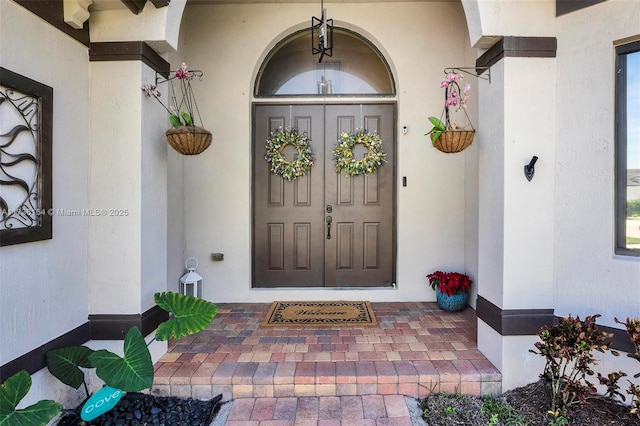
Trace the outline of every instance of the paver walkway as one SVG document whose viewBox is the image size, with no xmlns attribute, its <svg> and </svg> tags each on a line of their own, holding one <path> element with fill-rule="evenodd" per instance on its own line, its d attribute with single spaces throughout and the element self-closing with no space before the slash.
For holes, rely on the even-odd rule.
<svg viewBox="0 0 640 426">
<path fill-rule="evenodd" d="M 226 424 L 264 425 L 289 424 L 339 424 L 341 419 L 351 425 L 386 424 L 411 424 L 403 395 L 415 398 L 423 397 L 434 391 L 469 394 L 499 394 L 501 389 L 501 374 L 476 348 L 476 312 L 470 308 L 458 313 L 450 313 L 440 310 L 435 302 L 372 303 L 378 322 L 378 326 L 333 328 L 265 327 L 260 326 L 270 304 L 220 304 L 219 312 L 207 329 L 195 335 L 170 343 L 169 351 L 156 364 L 153 392 L 157 394 L 207 399 L 222 393 L 224 401 L 233 400 L 233 405 Z"/>
</svg>

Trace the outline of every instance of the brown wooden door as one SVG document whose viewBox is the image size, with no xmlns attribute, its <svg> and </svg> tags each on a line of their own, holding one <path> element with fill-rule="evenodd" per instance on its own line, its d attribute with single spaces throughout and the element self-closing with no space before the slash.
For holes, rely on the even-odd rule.
<svg viewBox="0 0 640 426">
<path fill-rule="evenodd" d="M 253 240 L 254 244 L 253 287 L 310 287 L 331 286 L 335 287 L 390 286 L 394 281 L 395 234 L 394 213 L 395 176 L 393 105 L 257 105 L 254 109 Z M 279 127 L 293 127 L 309 135 L 314 157 L 314 164 L 309 175 L 289 181 L 271 173 L 269 164 L 265 160 L 265 142 L 271 132 Z M 354 133 L 363 126 L 369 132 L 377 131 L 382 138 L 388 162 L 381 166 L 377 173 L 352 177 L 336 173 L 332 150 L 342 132 Z M 361 158 L 367 151 L 358 146 L 354 153 L 355 158 Z M 292 160 L 296 149 L 286 148 L 284 152 L 288 159 Z M 326 217 L 331 216 L 330 239 Z"/>
</svg>

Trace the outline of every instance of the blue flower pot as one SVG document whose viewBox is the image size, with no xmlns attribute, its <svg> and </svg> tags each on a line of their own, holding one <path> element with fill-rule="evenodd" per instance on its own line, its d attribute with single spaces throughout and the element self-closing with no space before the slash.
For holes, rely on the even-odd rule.
<svg viewBox="0 0 640 426">
<path fill-rule="evenodd" d="M 468 298 L 468 292 L 458 294 L 451 296 L 446 293 L 442 293 L 437 287 L 436 290 L 436 296 L 438 304 L 440 308 L 446 311 L 455 312 L 463 310 L 466 307 Z"/>
</svg>

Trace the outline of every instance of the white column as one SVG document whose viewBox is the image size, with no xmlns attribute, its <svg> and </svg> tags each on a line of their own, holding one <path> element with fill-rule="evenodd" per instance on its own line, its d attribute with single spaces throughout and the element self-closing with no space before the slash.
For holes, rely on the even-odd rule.
<svg viewBox="0 0 640 426">
<path fill-rule="evenodd" d="M 491 67 L 491 83 L 481 83 L 480 107 L 479 258 L 479 294 L 501 310 L 553 309 L 554 305 L 553 273 L 554 269 L 554 202 L 556 129 L 555 58 L 523 57 L 506 57 Z M 523 336 L 503 336 L 480 319 L 478 335 L 478 347 L 503 373 L 503 391 L 535 380 L 542 370 L 541 357 L 528 353 L 536 339 L 535 335 Z M 530 183 L 524 176 L 524 165 L 529 163 L 534 155 L 539 158 L 535 166 L 535 175 Z"/>
<path fill-rule="evenodd" d="M 153 293 L 166 290 L 167 252 L 167 173 L 166 168 L 167 146 L 163 133 L 167 125 L 166 113 L 154 100 L 146 98 L 140 88 L 142 84 L 155 82 L 155 72 L 140 61 L 91 61 L 91 133 L 90 206 L 92 214 L 89 225 L 89 314 L 140 314 L 154 305 Z"/>
</svg>

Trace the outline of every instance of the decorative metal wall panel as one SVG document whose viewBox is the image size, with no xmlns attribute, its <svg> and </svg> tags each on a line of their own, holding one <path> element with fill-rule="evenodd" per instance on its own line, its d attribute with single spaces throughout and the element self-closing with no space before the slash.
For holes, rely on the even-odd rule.
<svg viewBox="0 0 640 426">
<path fill-rule="evenodd" d="M 48 239 L 52 239 L 52 127 L 53 89 L 14 72 L 0 67 L 0 246 L 4 246 Z"/>
</svg>

